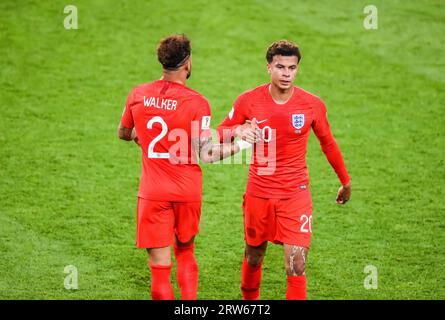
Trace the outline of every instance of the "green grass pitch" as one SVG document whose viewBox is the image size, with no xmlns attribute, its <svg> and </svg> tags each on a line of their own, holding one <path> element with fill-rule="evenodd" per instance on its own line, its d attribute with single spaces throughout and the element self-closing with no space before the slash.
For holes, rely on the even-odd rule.
<svg viewBox="0 0 445 320">
<path fill-rule="evenodd" d="M 327 104 L 332 129 L 343 153 L 353 184 L 352 200 L 344 207 L 334 203 L 339 182 L 322 153 L 314 134 L 310 138 L 307 157 L 314 208 L 313 238 L 307 268 L 309 299 L 445 299 L 444 205 L 445 155 L 445 53 L 442 39 L 445 32 L 445 6 L 441 0 L 405 1 L 362 0 L 316 1 L 85 1 L 5 1 L 0 2 L 0 278 L 0 299 L 148 299 L 150 278 L 145 251 L 134 248 L 136 197 L 140 168 L 140 152 L 136 145 L 117 140 L 116 130 L 127 94 L 135 85 L 159 78 L 161 70 L 154 50 L 161 37 L 182 31 L 191 38 L 193 47 L 193 75 L 187 85 L 207 96 L 212 106 L 214 128 L 223 119 L 240 93 L 268 81 L 264 51 L 271 42 L 285 37 L 301 45 L 303 57 L 296 84 L 321 97 Z M 240 299 L 240 269 L 244 247 L 241 205 L 248 165 L 203 165 L 204 187 L 201 230 L 196 242 L 196 254 L 200 270 L 198 299 Z M 262 295 L 263 299 L 283 299 L 286 287 L 282 247 L 270 245 L 264 265 Z M 63 8 L 69 4 L 77 5 L 79 30 L 65 30 Z M 365 30 L 363 7 L 372 3 L 378 8 L 378 30 Z M 64 289 L 64 267 L 72 264 L 78 269 L 78 290 Z M 364 288 L 367 265 L 376 266 L 378 273 L 378 289 Z"/>
</svg>

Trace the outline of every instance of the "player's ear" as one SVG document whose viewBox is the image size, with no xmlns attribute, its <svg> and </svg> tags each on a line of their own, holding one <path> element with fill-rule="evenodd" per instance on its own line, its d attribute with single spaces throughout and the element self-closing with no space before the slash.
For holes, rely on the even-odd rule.
<svg viewBox="0 0 445 320">
<path fill-rule="evenodd" d="M 271 74 L 271 66 L 268 62 L 267 66 L 267 70 L 268 74 Z"/>
<path fill-rule="evenodd" d="M 192 66 L 191 62 L 191 58 L 190 57 L 186 63 L 185 62 L 184 69 L 186 72 L 187 73 L 186 78 L 189 79 L 191 75 Z"/>
</svg>

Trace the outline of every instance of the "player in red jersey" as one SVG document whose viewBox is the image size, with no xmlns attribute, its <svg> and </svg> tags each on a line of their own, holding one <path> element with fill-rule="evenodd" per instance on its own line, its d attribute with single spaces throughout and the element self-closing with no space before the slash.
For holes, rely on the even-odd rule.
<svg viewBox="0 0 445 320">
<path fill-rule="evenodd" d="M 243 204 L 245 239 L 246 243 L 244 260 L 242 267 L 242 282 L 241 287 L 243 299 L 260 299 L 261 268 L 268 241 L 283 244 L 287 279 L 286 299 L 306 299 L 306 286 L 305 267 L 312 231 L 312 208 L 306 159 L 307 143 L 311 128 L 319 139 L 322 149 L 342 184 L 338 192 L 336 202 L 343 205 L 349 200 L 351 192 L 350 179 L 338 146 L 331 132 L 326 113 L 326 108 L 321 99 L 300 88 L 293 85 L 301 57 L 299 48 L 291 42 L 283 40 L 273 43 L 266 52 L 267 68 L 271 82 L 241 94 L 236 100 L 230 113 L 218 128 L 221 140 L 229 141 L 236 136 L 253 143 L 252 135 L 254 131 L 259 131 L 262 141 L 255 144 L 252 162 L 250 166 L 247 185 Z M 242 125 L 247 121 L 254 123 L 252 127 Z"/>
<path fill-rule="evenodd" d="M 202 176 L 196 153 L 202 161 L 207 163 L 216 161 L 232 155 L 246 146 L 246 142 L 242 142 L 214 145 L 211 140 L 210 123 L 211 114 L 208 102 L 201 94 L 185 86 L 187 80 L 191 74 L 191 49 L 190 42 L 185 35 L 174 35 L 161 40 L 157 52 L 159 61 L 163 67 L 163 74 L 160 80 L 138 86 L 130 91 L 118 130 L 119 138 L 128 141 L 135 140 L 142 148 L 142 169 L 137 206 L 137 248 L 147 248 L 152 281 L 151 286 L 153 299 L 174 299 L 170 275 L 172 266 L 170 248 L 173 243 L 177 266 L 177 279 L 182 299 L 196 299 L 198 282 L 198 269 L 194 254 L 194 237 L 198 233 L 201 210 Z M 251 123 L 244 126 L 250 127 Z"/>
</svg>

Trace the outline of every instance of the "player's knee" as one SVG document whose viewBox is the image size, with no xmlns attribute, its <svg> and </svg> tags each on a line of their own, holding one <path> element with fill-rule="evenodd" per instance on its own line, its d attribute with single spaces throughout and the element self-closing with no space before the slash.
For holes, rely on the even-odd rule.
<svg viewBox="0 0 445 320">
<path fill-rule="evenodd" d="M 194 245 L 194 237 L 193 237 L 189 240 L 185 242 L 178 241 L 180 240 L 176 237 L 175 246 L 176 247 L 182 248 L 189 247 L 193 247 Z"/>
<path fill-rule="evenodd" d="M 151 265 L 155 265 L 166 266 L 171 265 L 171 258 L 169 248 L 164 248 L 166 249 L 149 249 L 147 250 L 148 254 L 148 257 L 147 262 L 149 266 Z"/>
<path fill-rule="evenodd" d="M 256 266 L 261 265 L 264 259 L 264 256 L 252 255 L 246 255 L 246 259 L 248 264 L 252 266 Z"/>
<path fill-rule="evenodd" d="M 257 266 L 259 265 L 263 262 L 265 254 L 264 252 L 257 251 L 249 252 L 249 250 L 246 250 L 246 259 L 248 264 L 252 266 Z"/>
</svg>

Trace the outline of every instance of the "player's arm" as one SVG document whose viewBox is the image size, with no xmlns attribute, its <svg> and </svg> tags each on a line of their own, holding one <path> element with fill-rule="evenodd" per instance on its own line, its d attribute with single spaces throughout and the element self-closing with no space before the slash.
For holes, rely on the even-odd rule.
<svg viewBox="0 0 445 320">
<path fill-rule="evenodd" d="M 251 135 L 250 132 L 253 126 L 251 122 L 246 122 L 244 118 L 238 115 L 235 122 L 230 115 L 229 126 L 235 125 L 238 127 L 237 132 L 244 132 L 246 137 L 245 141 L 235 141 L 232 139 L 223 139 L 220 135 L 220 143 L 216 144 L 213 143 L 210 128 L 210 107 L 207 101 L 204 101 L 194 119 L 195 121 L 199 121 L 200 132 L 199 137 L 192 137 L 192 145 L 193 149 L 198 155 L 201 161 L 205 163 L 212 163 L 223 159 L 233 155 L 238 152 L 251 146 L 251 143 L 255 143 L 258 139 L 255 130 Z"/>
<path fill-rule="evenodd" d="M 118 138 L 126 141 L 130 141 L 134 140 L 136 144 L 140 145 L 139 144 L 138 138 L 135 130 L 133 117 L 131 111 L 130 106 L 132 102 L 132 91 L 128 96 L 126 105 L 122 114 L 122 117 L 118 127 Z"/>
<path fill-rule="evenodd" d="M 136 131 L 134 127 L 130 129 L 122 125 L 122 122 L 120 122 L 118 128 L 118 138 L 127 141 L 131 141 L 133 140 L 136 144 L 140 145 L 139 140 L 137 136 Z"/>
<path fill-rule="evenodd" d="M 217 131 L 219 135 L 220 142 L 228 142 L 232 141 L 237 137 L 250 143 L 255 143 L 259 136 L 258 127 L 253 120 L 254 125 L 244 125 L 252 123 L 249 119 L 246 111 L 248 108 L 248 99 L 246 94 L 242 94 L 244 95 L 239 96 L 235 102 L 233 107 L 221 124 L 217 127 Z"/>
<path fill-rule="evenodd" d="M 235 141 L 227 143 L 222 143 L 214 144 L 211 136 L 207 137 L 203 137 L 197 138 L 192 139 L 193 147 L 197 152 L 201 161 L 205 163 L 212 163 L 223 159 L 233 155 L 244 149 L 251 147 L 251 143 L 247 141 Z M 250 121 L 238 127 L 242 128 L 240 130 L 246 131 L 251 130 L 253 125 Z M 254 143 L 259 138 L 254 134 L 251 139 Z"/>
<path fill-rule="evenodd" d="M 118 128 L 118 135 L 119 139 L 125 140 L 128 141 L 135 140 L 136 143 L 137 137 L 135 128 L 128 128 L 123 125 L 122 122 L 120 122 Z"/>
<path fill-rule="evenodd" d="M 213 144 L 212 137 L 205 137 L 193 139 L 193 147 L 197 152 L 201 161 L 205 163 L 212 163 L 223 159 L 233 155 L 241 150 L 238 144 L 234 143 Z"/>
<path fill-rule="evenodd" d="M 329 123 L 326 114 L 326 107 L 321 103 L 316 113 L 317 115 L 313 125 L 313 129 L 320 143 L 322 150 L 330 164 L 336 173 L 342 185 L 338 191 L 336 200 L 338 204 L 345 204 L 350 199 L 351 193 L 351 187 L 350 178 L 348 173 L 339 147 L 331 131 Z"/>
</svg>

